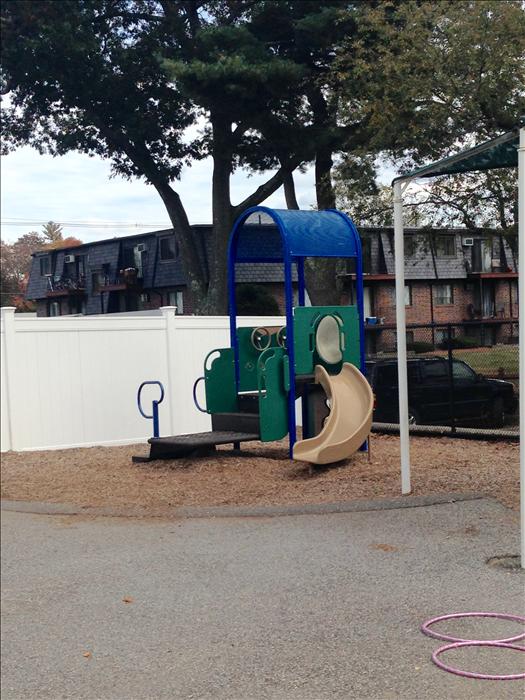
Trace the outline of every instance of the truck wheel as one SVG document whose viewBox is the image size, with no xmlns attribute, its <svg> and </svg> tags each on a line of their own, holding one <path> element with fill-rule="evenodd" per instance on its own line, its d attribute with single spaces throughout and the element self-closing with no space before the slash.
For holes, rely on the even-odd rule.
<svg viewBox="0 0 525 700">
<path fill-rule="evenodd" d="M 502 398 L 496 398 L 493 403 L 491 411 L 491 423 L 493 427 L 500 428 L 504 426 L 505 418 L 504 403 Z"/>
<path fill-rule="evenodd" d="M 408 411 L 408 421 L 410 426 L 412 426 L 417 425 L 421 423 L 420 415 L 417 409 L 413 408 L 414 407 L 409 406 Z"/>
</svg>

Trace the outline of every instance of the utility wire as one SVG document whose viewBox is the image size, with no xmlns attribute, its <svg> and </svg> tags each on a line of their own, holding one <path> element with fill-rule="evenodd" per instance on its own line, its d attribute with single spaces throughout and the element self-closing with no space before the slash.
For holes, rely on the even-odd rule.
<svg viewBox="0 0 525 700">
<path fill-rule="evenodd" d="M 120 228 L 129 229 L 151 227 L 171 228 L 173 226 L 168 222 L 146 222 L 142 223 L 112 222 L 104 222 L 96 223 L 92 222 L 70 221 L 52 221 L 61 226 L 80 228 Z M 4 226 L 42 226 L 50 222 L 43 220 L 9 220 L 5 219 L 0 221 L 0 224 Z"/>
</svg>

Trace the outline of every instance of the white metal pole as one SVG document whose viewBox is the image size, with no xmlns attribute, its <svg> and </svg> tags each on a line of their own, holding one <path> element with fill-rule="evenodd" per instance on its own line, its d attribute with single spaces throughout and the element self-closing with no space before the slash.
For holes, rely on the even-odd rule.
<svg viewBox="0 0 525 700">
<path fill-rule="evenodd" d="M 396 315 L 398 372 L 399 404 L 400 453 L 401 461 L 401 489 L 403 495 L 411 493 L 410 456 L 409 440 L 408 407 L 407 364 L 406 331 L 405 297 L 404 252 L 403 207 L 402 190 L 401 181 L 396 181 L 393 186 L 394 202 L 394 232 L 395 266 Z"/>
<path fill-rule="evenodd" d="M 520 432 L 520 488 L 521 542 L 521 566 L 525 569 L 525 333 L 520 317 L 519 332 L 519 410 Z M 519 304 L 520 316 L 525 310 L 525 128 L 521 128 L 518 155 L 518 245 L 519 267 Z"/>
</svg>

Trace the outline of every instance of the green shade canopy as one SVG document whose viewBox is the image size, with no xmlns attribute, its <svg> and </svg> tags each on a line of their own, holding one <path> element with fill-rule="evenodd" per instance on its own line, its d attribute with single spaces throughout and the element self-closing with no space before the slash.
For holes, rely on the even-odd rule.
<svg viewBox="0 0 525 700">
<path fill-rule="evenodd" d="M 392 182 L 396 181 L 450 174 L 514 167 L 518 167 L 519 125 L 512 130 L 488 141 L 449 157 L 440 160 L 397 177 Z"/>
</svg>

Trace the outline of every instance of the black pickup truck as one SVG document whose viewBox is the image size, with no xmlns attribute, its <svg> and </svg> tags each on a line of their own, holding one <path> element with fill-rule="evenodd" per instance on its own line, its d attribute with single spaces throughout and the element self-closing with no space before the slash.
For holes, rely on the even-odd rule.
<svg viewBox="0 0 525 700">
<path fill-rule="evenodd" d="M 453 380 L 453 402 L 451 406 L 450 377 L 448 360 L 441 358 L 420 358 L 407 360 L 408 380 L 409 420 L 410 424 L 436 425 L 449 425 L 453 414 L 457 424 L 484 427 L 503 427 L 507 415 L 514 413 L 517 407 L 517 399 L 512 382 L 486 378 L 478 374 L 465 362 L 454 359 L 452 364 Z M 374 422 L 398 423 L 398 381 L 396 360 L 377 360 L 366 363 L 368 379 L 374 391 L 376 402 L 374 413 Z"/>
</svg>

